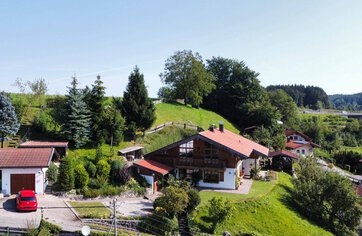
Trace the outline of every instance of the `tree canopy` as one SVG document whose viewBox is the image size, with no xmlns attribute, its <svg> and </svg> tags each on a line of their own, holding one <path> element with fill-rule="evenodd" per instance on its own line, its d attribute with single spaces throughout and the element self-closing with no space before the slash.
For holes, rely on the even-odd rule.
<svg viewBox="0 0 362 236">
<path fill-rule="evenodd" d="M 127 126 L 130 132 L 130 136 L 133 136 L 135 131 L 138 130 L 143 132 L 151 127 L 151 126 L 156 119 L 155 110 L 154 104 L 148 96 L 148 92 L 144 83 L 144 76 L 140 72 L 139 68 L 136 66 L 133 71 L 129 77 L 129 82 L 128 84 L 122 100 L 120 109 L 121 109 L 123 117 L 125 118 Z M 114 104 L 119 104 L 116 100 Z"/>
<path fill-rule="evenodd" d="M 165 65 L 164 72 L 160 74 L 162 82 L 166 84 L 171 90 L 174 97 L 184 99 L 185 104 L 190 104 L 197 107 L 202 103 L 203 97 L 209 94 L 215 87 L 214 83 L 215 77 L 210 73 L 206 69 L 203 63 L 202 58 L 198 53 L 194 53 L 190 50 L 185 50 L 181 51 L 177 51 L 170 57 L 166 60 Z"/>
<path fill-rule="evenodd" d="M 64 135 L 73 143 L 75 147 L 79 148 L 85 144 L 89 141 L 90 129 L 90 113 L 86 104 L 83 99 L 84 99 L 84 95 L 82 91 L 77 88 L 78 82 L 74 76 L 71 83 L 71 87 L 68 87 L 67 103 L 65 111 L 66 115 L 66 119 L 64 120 L 63 131 Z"/>
<path fill-rule="evenodd" d="M 1 148 L 3 148 L 3 144 L 5 135 L 15 135 L 18 131 L 20 127 L 20 123 L 19 122 L 16 114 L 15 109 L 12 105 L 10 100 L 4 93 L 0 93 L 0 124 L 1 144 Z"/>
</svg>

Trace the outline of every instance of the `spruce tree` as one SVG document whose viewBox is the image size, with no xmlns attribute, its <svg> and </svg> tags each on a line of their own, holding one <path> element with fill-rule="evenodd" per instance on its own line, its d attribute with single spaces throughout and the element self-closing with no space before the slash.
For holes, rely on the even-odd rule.
<svg viewBox="0 0 362 236">
<path fill-rule="evenodd" d="M 19 122 L 16 114 L 15 109 L 12 105 L 10 100 L 5 94 L 1 93 L 0 94 L 0 126 L 1 144 L 1 148 L 3 148 L 3 144 L 5 136 L 6 135 L 15 135 L 18 131 L 20 127 L 20 123 Z"/>
<path fill-rule="evenodd" d="M 63 126 L 63 132 L 67 138 L 69 140 L 73 143 L 76 148 L 78 148 L 86 144 L 89 139 L 90 131 L 90 113 L 86 104 L 83 99 L 84 95 L 82 91 L 77 88 L 78 82 L 74 76 L 71 84 L 72 86 L 68 88 L 67 102 L 65 114 L 66 116 L 65 122 Z"/>
<path fill-rule="evenodd" d="M 122 105 L 122 116 L 126 118 L 126 123 L 131 135 L 133 136 L 135 132 L 133 128 L 134 127 L 138 130 L 143 132 L 151 127 L 156 118 L 155 112 L 155 108 L 152 102 L 148 97 L 148 93 L 146 87 L 144 83 L 144 76 L 140 72 L 137 65 L 129 77 L 129 82 L 123 96 Z"/>
<path fill-rule="evenodd" d="M 66 157 L 62 159 L 61 158 L 58 174 L 58 179 L 57 186 L 59 189 L 60 190 L 64 191 L 68 191 L 73 189 L 75 185 L 74 166 L 74 164 L 71 158 L 70 157 Z"/>
<path fill-rule="evenodd" d="M 103 82 L 101 79 L 100 75 L 98 75 L 96 80 L 92 86 L 92 88 L 89 92 L 87 102 L 89 108 L 91 113 L 92 135 L 92 139 L 95 144 L 101 143 L 105 141 L 106 137 L 104 137 L 103 127 L 102 126 L 103 122 L 101 114 L 103 109 L 103 103 L 105 99 L 104 94 L 105 96 L 105 87 L 103 86 Z"/>
</svg>

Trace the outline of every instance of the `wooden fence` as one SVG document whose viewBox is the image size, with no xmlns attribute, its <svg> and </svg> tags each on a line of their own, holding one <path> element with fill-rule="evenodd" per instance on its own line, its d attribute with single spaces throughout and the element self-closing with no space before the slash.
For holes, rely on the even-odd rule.
<svg viewBox="0 0 362 236">
<path fill-rule="evenodd" d="M 166 127 L 171 126 L 175 126 L 181 128 L 187 129 L 191 129 L 199 131 L 203 131 L 204 130 L 200 127 L 192 124 L 183 123 L 179 122 L 167 122 L 163 124 L 161 124 L 145 132 L 146 135 L 154 133 L 163 129 Z"/>
</svg>

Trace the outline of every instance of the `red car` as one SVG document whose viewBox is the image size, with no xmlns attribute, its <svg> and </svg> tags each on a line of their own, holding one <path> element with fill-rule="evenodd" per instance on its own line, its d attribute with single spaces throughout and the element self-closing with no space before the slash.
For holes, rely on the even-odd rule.
<svg viewBox="0 0 362 236">
<path fill-rule="evenodd" d="M 17 210 L 18 211 L 36 211 L 38 206 L 37 199 L 35 194 L 34 191 L 30 190 L 21 190 L 18 194 L 16 198 Z"/>
</svg>

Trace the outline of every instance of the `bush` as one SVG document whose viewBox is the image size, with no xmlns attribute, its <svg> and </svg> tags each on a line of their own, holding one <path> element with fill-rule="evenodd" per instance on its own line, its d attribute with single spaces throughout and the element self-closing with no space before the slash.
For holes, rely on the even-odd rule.
<svg viewBox="0 0 362 236">
<path fill-rule="evenodd" d="M 62 230 L 63 229 L 59 226 L 51 223 L 44 220 L 42 220 L 40 224 L 40 228 L 46 228 L 50 231 L 51 235 L 58 235 Z"/>
<path fill-rule="evenodd" d="M 97 176 L 94 180 L 93 178 L 92 185 L 91 187 L 102 188 L 100 187 L 104 186 L 108 184 L 108 176 L 98 175 Z"/>
<path fill-rule="evenodd" d="M 86 198 L 95 198 L 99 196 L 100 196 L 101 193 L 100 190 L 96 189 L 89 189 L 87 190 L 83 193 L 83 196 Z"/>
<path fill-rule="evenodd" d="M 140 186 L 139 184 L 135 179 L 131 178 L 129 182 L 127 183 L 127 187 L 133 192 L 139 196 L 144 195 L 146 193 L 146 189 L 145 188 Z"/>
<path fill-rule="evenodd" d="M 89 177 L 92 178 L 96 176 L 97 169 L 96 164 L 95 166 L 92 162 L 88 162 L 87 166 L 86 167 Z"/>
<path fill-rule="evenodd" d="M 82 164 L 78 164 L 75 168 L 74 170 L 75 182 L 75 187 L 79 189 L 81 189 L 87 186 L 89 182 L 89 176 L 86 170 Z"/>
<path fill-rule="evenodd" d="M 189 198 L 187 193 L 184 189 L 173 186 L 170 186 L 164 189 L 163 195 L 159 197 L 155 200 L 154 207 L 158 207 L 163 208 L 166 212 L 169 219 L 171 219 L 176 215 L 183 212 L 187 209 L 189 202 Z"/>
<path fill-rule="evenodd" d="M 328 168 L 332 169 L 334 166 L 334 164 L 332 163 L 328 163 Z"/>
<path fill-rule="evenodd" d="M 191 212 L 200 204 L 201 200 L 200 196 L 198 191 L 194 189 L 192 189 L 187 192 L 188 198 L 187 212 Z"/>
<path fill-rule="evenodd" d="M 125 189 L 121 187 L 111 186 L 112 185 L 107 185 L 105 186 L 100 189 L 100 193 L 103 197 L 112 196 L 120 195 L 121 193 L 125 191 Z"/>
<path fill-rule="evenodd" d="M 46 173 L 47 179 L 51 182 L 55 182 L 57 181 L 58 169 L 58 168 L 52 161 Z"/>
<path fill-rule="evenodd" d="M 111 168 L 107 161 L 102 159 L 103 160 L 98 161 L 97 166 L 97 176 L 106 176 L 108 179 L 110 171 Z"/>
<path fill-rule="evenodd" d="M 62 159 L 61 159 L 58 173 L 57 188 L 58 186 L 59 190 L 68 191 L 73 189 L 74 187 L 74 183 L 75 179 L 74 174 L 74 164 L 72 159 L 69 156 Z"/>
<path fill-rule="evenodd" d="M 227 219 L 228 219 L 232 216 L 234 208 L 232 204 L 229 200 L 223 198 L 213 197 L 209 202 L 209 206 L 208 210 L 209 218 L 213 220 L 212 229 L 215 230 L 217 224 L 222 222 Z"/>
<path fill-rule="evenodd" d="M 141 232 L 143 232 L 154 235 L 177 235 L 178 231 L 178 223 L 176 219 L 174 218 L 170 219 L 156 213 L 154 213 L 146 217 L 141 218 L 141 222 L 139 223 L 138 227 Z"/>
<path fill-rule="evenodd" d="M 119 160 L 113 160 L 111 163 L 111 169 L 110 173 L 111 183 L 117 185 L 115 184 L 119 185 L 120 181 L 119 174 L 119 172 L 123 165 L 121 161 Z"/>
</svg>

